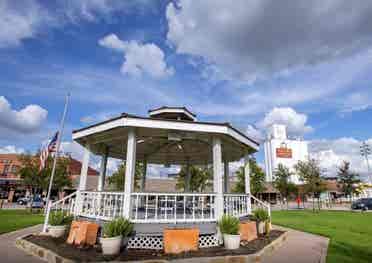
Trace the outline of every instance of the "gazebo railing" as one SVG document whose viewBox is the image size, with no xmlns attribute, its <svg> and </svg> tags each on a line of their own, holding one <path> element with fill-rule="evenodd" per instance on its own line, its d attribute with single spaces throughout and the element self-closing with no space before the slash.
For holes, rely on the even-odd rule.
<svg viewBox="0 0 372 263">
<path fill-rule="evenodd" d="M 216 206 L 216 193 L 153 193 L 139 192 L 130 194 L 131 209 L 130 214 L 131 221 L 137 223 L 177 223 L 200 222 L 213 222 L 217 221 L 215 208 Z M 123 216 L 125 194 L 121 192 L 79 191 L 51 204 L 48 210 L 60 210 L 65 211 L 76 216 L 81 216 L 94 219 L 111 220 L 117 217 Z M 238 217 L 243 217 L 251 214 L 251 209 L 259 207 L 267 209 L 270 215 L 270 206 L 251 195 L 247 194 L 224 194 L 224 213 Z"/>
<path fill-rule="evenodd" d="M 132 209 L 131 214 L 131 221 L 138 223 L 166 223 L 189 222 L 202 222 L 215 221 L 215 194 L 189 193 L 131 193 L 131 205 Z"/>
<path fill-rule="evenodd" d="M 75 204 L 76 198 L 76 192 L 66 196 L 63 198 L 54 202 L 50 202 L 48 207 L 49 211 L 48 212 L 52 211 L 54 212 L 61 211 L 67 214 L 74 214 L 75 208 L 76 202 Z"/>
<path fill-rule="evenodd" d="M 110 220 L 114 218 L 122 216 L 123 212 L 124 194 L 123 192 L 110 192 L 88 191 L 81 191 L 79 198 L 79 211 L 76 213 L 81 216 L 105 220 Z"/>
<path fill-rule="evenodd" d="M 248 194 L 224 194 L 224 213 L 227 214 L 237 217 L 240 217 L 247 216 L 251 213 L 249 201 L 250 201 L 250 195 Z"/>
</svg>

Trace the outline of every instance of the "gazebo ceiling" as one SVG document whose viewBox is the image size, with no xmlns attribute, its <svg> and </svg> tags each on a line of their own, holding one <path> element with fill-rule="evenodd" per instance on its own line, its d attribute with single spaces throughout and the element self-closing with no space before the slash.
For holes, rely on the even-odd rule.
<svg viewBox="0 0 372 263">
<path fill-rule="evenodd" d="M 124 159 L 126 158 L 127 137 L 129 129 L 135 128 L 137 142 L 136 159 L 140 161 L 146 159 L 148 163 L 165 164 L 206 164 L 212 162 L 212 140 L 213 136 L 219 136 L 222 141 L 222 155 L 224 160 L 231 161 L 235 161 L 239 160 L 247 154 L 253 153 L 258 150 L 258 143 L 237 131 L 228 124 L 206 123 L 192 121 L 157 119 L 159 118 L 145 118 L 124 114 L 119 117 L 82 129 L 73 132 L 73 139 L 80 144 L 84 146 L 89 145 L 91 151 L 95 154 L 101 155 L 108 149 L 109 157 Z"/>
</svg>

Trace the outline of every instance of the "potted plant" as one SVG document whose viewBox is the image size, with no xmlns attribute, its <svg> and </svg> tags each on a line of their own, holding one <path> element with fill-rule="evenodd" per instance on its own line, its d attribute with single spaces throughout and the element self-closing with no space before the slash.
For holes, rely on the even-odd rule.
<svg viewBox="0 0 372 263">
<path fill-rule="evenodd" d="M 256 222 L 257 233 L 263 235 L 261 234 L 268 233 L 269 231 L 269 224 L 270 224 L 269 220 L 270 218 L 267 211 L 265 209 L 261 208 L 257 208 L 257 209 L 253 211 L 253 220 L 257 221 Z"/>
<path fill-rule="evenodd" d="M 73 216 L 71 216 L 62 211 L 59 211 L 51 213 L 49 220 L 49 225 L 48 230 L 49 234 L 53 237 L 60 237 L 64 235 L 68 226 L 69 225 L 70 225 L 73 219 Z"/>
<path fill-rule="evenodd" d="M 240 239 L 239 228 L 240 222 L 238 218 L 228 215 L 223 215 L 221 219 L 218 223 L 219 228 L 221 232 L 223 235 L 224 245 L 226 249 L 238 249 L 240 245 Z"/>
<path fill-rule="evenodd" d="M 123 244 L 123 237 L 125 239 L 132 233 L 133 229 L 133 224 L 128 220 L 124 218 L 119 218 L 106 223 L 105 223 L 102 230 L 102 236 L 100 239 L 103 254 L 108 255 L 115 255 L 119 253 L 121 248 Z"/>
</svg>

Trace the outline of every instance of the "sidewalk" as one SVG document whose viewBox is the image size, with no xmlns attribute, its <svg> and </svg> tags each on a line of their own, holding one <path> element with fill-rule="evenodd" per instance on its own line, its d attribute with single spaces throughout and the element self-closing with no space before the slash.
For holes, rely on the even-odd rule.
<svg viewBox="0 0 372 263">
<path fill-rule="evenodd" d="M 0 235 L 0 253 L 1 257 L 0 261 L 3 263 L 9 263 L 13 262 L 22 263 L 37 263 L 44 262 L 37 258 L 27 254 L 21 250 L 15 247 L 15 241 L 18 237 L 36 232 L 41 231 L 41 225 L 36 225 L 38 226 L 34 226 L 16 231 Z"/>
<path fill-rule="evenodd" d="M 320 236 L 298 231 L 290 229 L 286 229 L 275 225 L 274 229 L 283 229 L 289 231 L 288 236 L 287 242 L 278 249 L 274 251 L 271 255 L 264 259 L 260 262 L 267 263 L 285 263 L 289 262 L 294 263 L 326 263 L 326 258 L 329 240 L 328 238 Z"/>
</svg>

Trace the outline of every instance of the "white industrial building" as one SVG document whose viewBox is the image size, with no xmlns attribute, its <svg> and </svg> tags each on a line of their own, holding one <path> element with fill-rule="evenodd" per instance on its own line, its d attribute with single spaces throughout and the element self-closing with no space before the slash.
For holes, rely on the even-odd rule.
<svg viewBox="0 0 372 263">
<path fill-rule="evenodd" d="M 296 174 L 294 167 L 300 160 L 304 161 L 308 159 L 308 142 L 303 140 L 297 139 L 291 139 L 287 138 L 286 125 L 274 124 L 268 129 L 266 139 L 264 143 L 265 161 L 266 182 L 272 182 L 274 178 L 276 170 L 279 164 L 283 164 L 284 166 L 288 167 L 293 174 L 291 178 L 291 181 L 296 184 L 301 184 L 298 174 Z"/>
</svg>

